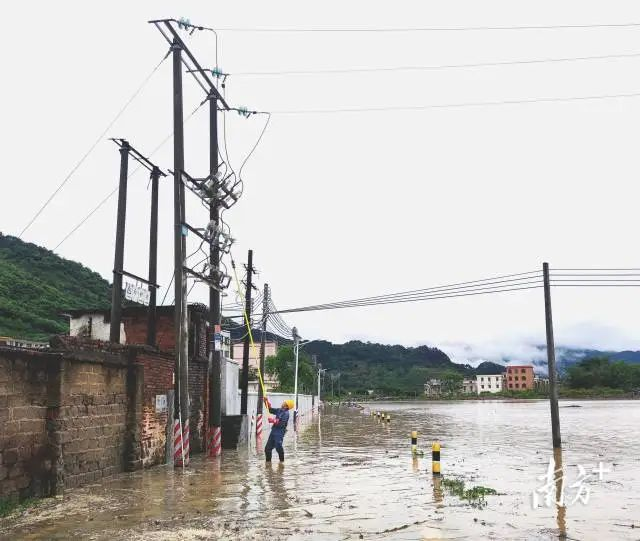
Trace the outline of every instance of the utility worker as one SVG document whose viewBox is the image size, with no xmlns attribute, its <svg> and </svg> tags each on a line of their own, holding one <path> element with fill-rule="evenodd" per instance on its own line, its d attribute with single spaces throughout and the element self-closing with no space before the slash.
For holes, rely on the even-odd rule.
<svg viewBox="0 0 640 541">
<path fill-rule="evenodd" d="M 281 408 L 272 408 L 269 401 L 265 396 L 264 401 L 269 413 L 276 416 L 273 418 L 269 417 L 268 422 L 273 425 L 265 447 L 265 456 L 267 462 L 271 462 L 272 456 L 272 452 L 274 448 L 278 454 L 280 462 L 284 462 L 284 458 L 283 439 L 286 432 L 289 419 L 289 411 L 295 407 L 294 401 L 289 399 L 283 402 Z"/>
</svg>

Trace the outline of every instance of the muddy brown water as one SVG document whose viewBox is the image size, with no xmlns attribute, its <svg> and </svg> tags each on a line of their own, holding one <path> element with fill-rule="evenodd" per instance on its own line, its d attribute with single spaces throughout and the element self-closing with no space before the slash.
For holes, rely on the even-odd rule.
<svg viewBox="0 0 640 541">
<path fill-rule="evenodd" d="M 98 484 L 67 492 L 63 501 L 47 500 L 35 509 L 4 520 L 0 526 L 1 539 L 320 539 L 324 540 L 551 539 L 640 539 L 640 401 L 561 401 L 563 483 L 567 505 L 533 508 L 532 493 L 541 486 L 552 454 L 548 403 L 543 401 L 464 401 L 458 402 L 375 403 L 371 406 L 391 414 L 391 424 L 382 424 L 357 409 L 334 406 L 302 427 L 296 438 L 290 429 L 285 440 L 287 463 L 266 465 L 254 444 L 249 450 L 225 453 L 219 462 L 196 457 L 185 472 L 160 467 L 116 477 Z M 451 493 L 431 477 L 430 443 L 436 438 L 442 443 L 442 478 L 462 480 L 468 488 L 477 485 L 495 489 L 499 494 L 486 496 L 484 508 L 475 507 Z M 594 474 L 581 485 L 590 491 L 588 502 L 571 502 L 579 492 L 579 464 L 589 474 L 602 461 L 609 470 L 601 480 Z M 412 459 L 410 448 L 410 430 L 419 431 L 419 448 L 425 451 L 424 458 Z"/>
</svg>

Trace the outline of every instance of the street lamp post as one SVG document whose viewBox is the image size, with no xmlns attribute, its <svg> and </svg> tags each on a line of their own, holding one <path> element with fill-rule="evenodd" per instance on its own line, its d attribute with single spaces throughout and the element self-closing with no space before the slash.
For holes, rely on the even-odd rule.
<svg viewBox="0 0 640 541">
<path fill-rule="evenodd" d="M 298 334 L 297 328 L 293 326 L 292 332 L 294 340 L 295 367 L 294 378 L 294 430 L 297 430 L 298 402 L 298 377 L 299 355 L 299 345 L 300 337 Z"/>
</svg>

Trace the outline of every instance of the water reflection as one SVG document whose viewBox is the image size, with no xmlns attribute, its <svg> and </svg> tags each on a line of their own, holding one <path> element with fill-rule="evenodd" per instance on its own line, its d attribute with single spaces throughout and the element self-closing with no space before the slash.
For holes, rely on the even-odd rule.
<svg viewBox="0 0 640 541">
<path fill-rule="evenodd" d="M 266 464 L 265 476 L 267 487 L 270 493 L 270 499 L 276 509 L 281 510 L 289 509 L 291 507 L 287 496 L 287 492 L 283 474 L 285 468 L 284 464 L 280 463 L 277 464 L 270 463 Z"/>
<path fill-rule="evenodd" d="M 441 484 L 442 483 L 442 479 L 440 475 L 432 475 L 433 495 L 433 499 L 436 504 L 436 508 L 443 508 L 443 492 Z"/>
<path fill-rule="evenodd" d="M 555 468 L 554 475 L 556 495 L 556 520 L 560 539 L 564 539 L 567 537 L 566 530 L 566 507 L 564 503 L 564 476 L 563 467 L 562 448 L 554 448 L 554 456 Z"/>
</svg>

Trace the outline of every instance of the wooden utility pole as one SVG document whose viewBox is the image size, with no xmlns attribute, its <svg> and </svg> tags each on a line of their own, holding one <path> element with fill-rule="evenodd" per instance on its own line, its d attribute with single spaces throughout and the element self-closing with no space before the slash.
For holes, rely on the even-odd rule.
<svg viewBox="0 0 640 541">
<path fill-rule="evenodd" d="M 551 298 L 549 270 L 549 266 L 546 261 L 543 265 L 543 274 L 545 309 L 546 335 L 548 365 L 549 387 L 549 391 L 551 414 L 552 434 L 553 448 L 561 448 L 561 438 L 558 401 L 557 378 L 553 329 Z"/>
<path fill-rule="evenodd" d="M 113 273 L 112 300 L 110 326 L 110 342 L 120 343 L 120 329 L 122 310 L 122 294 L 124 262 L 124 251 L 127 197 L 128 163 L 130 147 L 127 141 L 123 141 L 119 151 L 121 157 L 117 214 L 115 249 Z"/>
<path fill-rule="evenodd" d="M 250 340 L 249 334 L 251 322 L 252 294 L 252 275 L 254 271 L 253 266 L 253 251 L 249 249 L 248 254 L 246 288 L 245 307 L 247 330 L 244 341 L 242 371 L 241 388 L 241 402 L 240 415 L 246 415 L 248 406 L 248 392 Z"/>
</svg>

